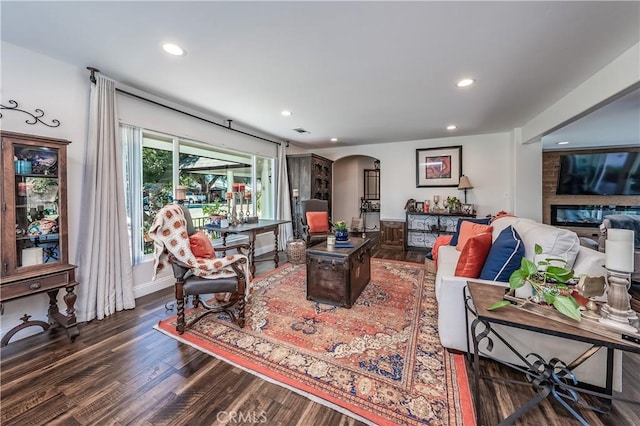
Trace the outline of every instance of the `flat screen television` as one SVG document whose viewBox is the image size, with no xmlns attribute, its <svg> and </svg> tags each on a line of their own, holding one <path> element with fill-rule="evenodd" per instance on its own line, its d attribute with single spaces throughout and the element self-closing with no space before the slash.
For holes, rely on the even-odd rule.
<svg viewBox="0 0 640 426">
<path fill-rule="evenodd" d="M 556 194 L 561 195 L 640 195 L 640 153 L 636 152 L 621 151 L 617 152 L 577 154 L 569 154 L 561 155 L 557 189 Z"/>
</svg>

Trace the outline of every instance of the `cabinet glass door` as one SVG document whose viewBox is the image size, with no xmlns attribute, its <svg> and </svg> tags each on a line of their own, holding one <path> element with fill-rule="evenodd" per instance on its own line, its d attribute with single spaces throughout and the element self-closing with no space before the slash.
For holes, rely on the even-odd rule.
<svg viewBox="0 0 640 426">
<path fill-rule="evenodd" d="M 15 230 L 17 267 L 23 267 L 61 261 L 61 253 L 59 229 L 59 200 L 60 196 L 58 163 L 59 157 L 59 149 L 15 144 L 14 149 L 15 183 Z"/>
</svg>

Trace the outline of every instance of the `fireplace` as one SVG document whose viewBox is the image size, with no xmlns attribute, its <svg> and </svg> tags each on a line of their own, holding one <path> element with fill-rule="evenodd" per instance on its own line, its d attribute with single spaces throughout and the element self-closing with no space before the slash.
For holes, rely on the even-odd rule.
<svg viewBox="0 0 640 426">
<path fill-rule="evenodd" d="M 616 214 L 640 215 L 640 206 L 591 205 L 551 205 L 551 224 L 557 226 L 586 227 L 597 228 L 602 222 L 607 215 Z"/>
</svg>

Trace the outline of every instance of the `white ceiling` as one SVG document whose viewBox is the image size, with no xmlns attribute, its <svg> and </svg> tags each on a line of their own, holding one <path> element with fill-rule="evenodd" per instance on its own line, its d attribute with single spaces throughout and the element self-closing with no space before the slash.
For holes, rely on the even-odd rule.
<svg viewBox="0 0 640 426">
<path fill-rule="evenodd" d="M 337 137 L 341 146 L 499 132 L 522 126 L 640 41 L 640 2 L 451 2 L 18 2 L 0 1 L 2 40 L 81 66 L 93 66 L 118 81 L 282 139 L 310 147 L 332 146 L 328 138 Z M 161 42 L 174 41 L 188 50 L 185 57 L 170 57 L 160 49 Z M 463 90 L 453 85 L 461 77 L 473 77 L 478 83 Z M 311 132 L 303 136 L 291 130 L 300 127 Z M 444 130 L 452 122 L 459 127 L 454 133 Z M 282 109 L 293 110 L 293 117 L 280 116 Z"/>
</svg>

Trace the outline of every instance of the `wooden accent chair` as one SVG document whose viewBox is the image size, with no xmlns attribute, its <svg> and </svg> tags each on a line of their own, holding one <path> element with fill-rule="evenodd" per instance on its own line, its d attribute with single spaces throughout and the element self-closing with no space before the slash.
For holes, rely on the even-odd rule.
<svg viewBox="0 0 640 426">
<path fill-rule="evenodd" d="M 307 242 L 307 246 L 311 246 L 320 242 L 328 236 L 333 234 L 332 228 L 333 226 L 330 220 L 330 213 L 328 210 L 328 201 L 317 199 L 309 199 L 300 202 L 301 208 L 301 222 L 302 228 L 301 237 Z M 310 223 L 307 213 L 326 213 L 326 223 Z M 317 222 L 318 216 L 316 215 L 315 221 Z"/>
<path fill-rule="evenodd" d="M 190 244 L 188 239 L 184 242 L 184 235 L 185 228 L 179 229 L 176 236 L 172 240 L 163 239 L 161 235 L 166 234 L 166 230 L 176 228 L 176 220 L 181 221 L 183 215 L 188 236 L 193 236 L 196 232 L 188 207 L 181 205 L 175 205 L 165 213 L 166 206 L 158 214 L 166 213 L 173 214 L 172 221 L 169 225 L 158 225 L 155 241 L 163 245 L 167 261 L 171 265 L 175 279 L 175 293 L 177 308 L 177 320 L 176 329 L 179 334 L 184 334 L 185 328 L 194 324 L 208 314 L 224 312 L 242 328 L 245 323 L 245 307 L 246 291 L 249 278 L 247 253 L 251 247 L 247 244 L 237 244 L 224 246 L 215 250 L 223 253 L 225 257 L 206 259 L 198 258 L 191 251 L 186 249 Z M 186 323 L 185 318 L 185 300 L 192 295 L 194 309 L 202 305 L 204 311 Z M 227 251 L 235 251 L 239 254 L 234 256 L 227 256 Z M 237 317 L 232 308 L 237 305 Z M 177 239 L 179 244 L 173 244 Z M 204 271 L 206 276 L 202 276 Z"/>
</svg>

